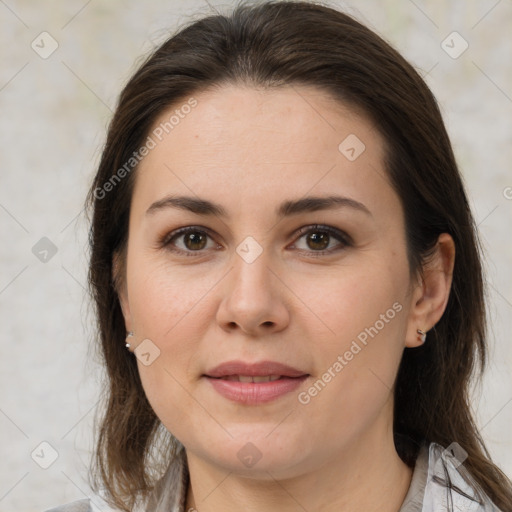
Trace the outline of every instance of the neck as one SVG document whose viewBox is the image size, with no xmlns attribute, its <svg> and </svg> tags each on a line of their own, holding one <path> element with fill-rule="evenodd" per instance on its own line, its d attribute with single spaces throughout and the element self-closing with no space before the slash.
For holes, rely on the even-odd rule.
<svg viewBox="0 0 512 512">
<path fill-rule="evenodd" d="M 187 452 L 190 480 L 185 511 L 210 512 L 227 512 L 244 510 L 248 512 L 265 511 L 294 512 L 298 510 L 330 512 L 346 512 L 357 510 L 388 512 L 398 512 L 410 486 L 412 471 L 399 457 L 395 449 L 391 428 L 385 435 L 366 436 L 353 442 L 318 469 L 283 480 L 262 480 L 247 478 L 211 465 Z"/>
</svg>

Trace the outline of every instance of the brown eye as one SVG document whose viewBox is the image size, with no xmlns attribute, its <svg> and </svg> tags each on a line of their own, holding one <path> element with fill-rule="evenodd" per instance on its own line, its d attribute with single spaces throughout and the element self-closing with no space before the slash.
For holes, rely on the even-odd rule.
<svg viewBox="0 0 512 512">
<path fill-rule="evenodd" d="M 304 238 L 304 243 L 300 246 L 301 244 L 296 242 L 293 247 L 299 250 L 308 252 L 312 255 L 317 256 L 333 253 L 353 245 L 351 238 L 344 232 L 328 226 L 316 225 L 304 227 L 299 230 L 299 241 Z"/>
<path fill-rule="evenodd" d="M 308 246 L 312 249 L 319 250 L 324 250 L 328 247 L 330 239 L 330 235 L 326 233 L 317 232 L 313 232 L 308 234 L 306 238 Z"/>
<path fill-rule="evenodd" d="M 207 236 L 200 232 L 190 232 L 181 236 L 183 236 L 184 244 L 187 249 L 194 250 L 201 250 L 206 246 Z"/>
<path fill-rule="evenodd" d="M 188 256 L 193 256 L 193 253 L 200 253 L 216 246 L 208 233 L 204 230 L 192 227 L 186 227 L 169 234 L 162 239 L 159 245 L 166 248 L 171 251 L 184 254 Z M 208 245 L 209 240 L 212 242 Z"/>
</svg>

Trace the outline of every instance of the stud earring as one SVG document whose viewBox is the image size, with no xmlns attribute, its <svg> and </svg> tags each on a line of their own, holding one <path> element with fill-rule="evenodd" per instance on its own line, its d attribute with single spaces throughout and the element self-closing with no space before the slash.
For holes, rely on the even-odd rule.
<svg viewBox="0 0 512 512">
<path fill-rule="evenodd" d="M 420 329 L 417 329 L 418 337 L 418 339 L 422 342 L 420 343 L 425 343 L 426 339 L 426 332 Z"/>
<path fill-rule="evenodd" d="M 126 343 L 125 345 L 127 349 L 130 349 L 130 343 L 128 342 L 128 338 L 133 337 L 134 335 L 133 331 L 128 331 L 126 337 Z"/>
</svg>

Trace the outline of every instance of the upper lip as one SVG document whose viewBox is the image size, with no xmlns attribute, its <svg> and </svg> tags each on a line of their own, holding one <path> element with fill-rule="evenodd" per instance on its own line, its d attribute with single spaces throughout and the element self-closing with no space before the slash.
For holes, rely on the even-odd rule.
<svg viewBox="0 0 512 512">
<path fill-rule="evenodd" d="M 278 362 L 270 361 L 263 361 L 255 363 L 247 363 L 242 361 L 235 360 L 225 362 L 205 372 L 205 376 L 217 378 L 233 375 L 252 376 L 264 376 L 275 375 L 291 377 L 300 377 L 308 374 L 300 370 Z"/>
</svg>

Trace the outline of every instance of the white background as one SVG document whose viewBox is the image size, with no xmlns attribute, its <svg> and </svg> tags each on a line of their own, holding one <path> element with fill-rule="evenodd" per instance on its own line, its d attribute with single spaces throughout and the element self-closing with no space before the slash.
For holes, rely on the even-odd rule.
<svg viewBox="0 0 512 512">
<path fill-rule="evenodd" d="M 134 70 L 136 61 L 169 36 L 182 22 L 212 12 L 212 5 L 224 11 L 230 3 L 168 0 L 141 2 L 135 0 L 44 2 L 0 0 L 0 224 L 1 228 L 0 325 L 2 354 L 0 360 L 0 511 L 37 511 L 91 495 L 85 479 L 93 440 L 93 423 L 98 397 L 101 370 L 92 350 L 93 319 L 85 292 L 87 260 L 87 222 L 82 209 L 85 195 L 97 165 L 108 122 L 122 86 Z M 473 403 L 479 426 L 493 458 L 508 475 L 512 477 L 512 283 L 511 266 L 512 184 L 512 3 L 508 0 L 429 2 L 363 0 L 350 4 L 330 2 L 357 16 L 394 45 L 423 75 L 439 100 L 485 246 L 491 331 L 489 368 L 480 394 L 476 394 Z M 48 469 L 41 469 L 30 456 L 43 440 L 53 446 L 59 457 Z M 440 47 L 443 40 L 456 30 L 470 46 L 455 60 Z M 43 60 L 30 45 L 45 30 L 59 43 L 56 52 Z M 49 237 L 58 251 L 46 264 L 35 257 L 31 248 L 43 237 Z"/>
</svg>

